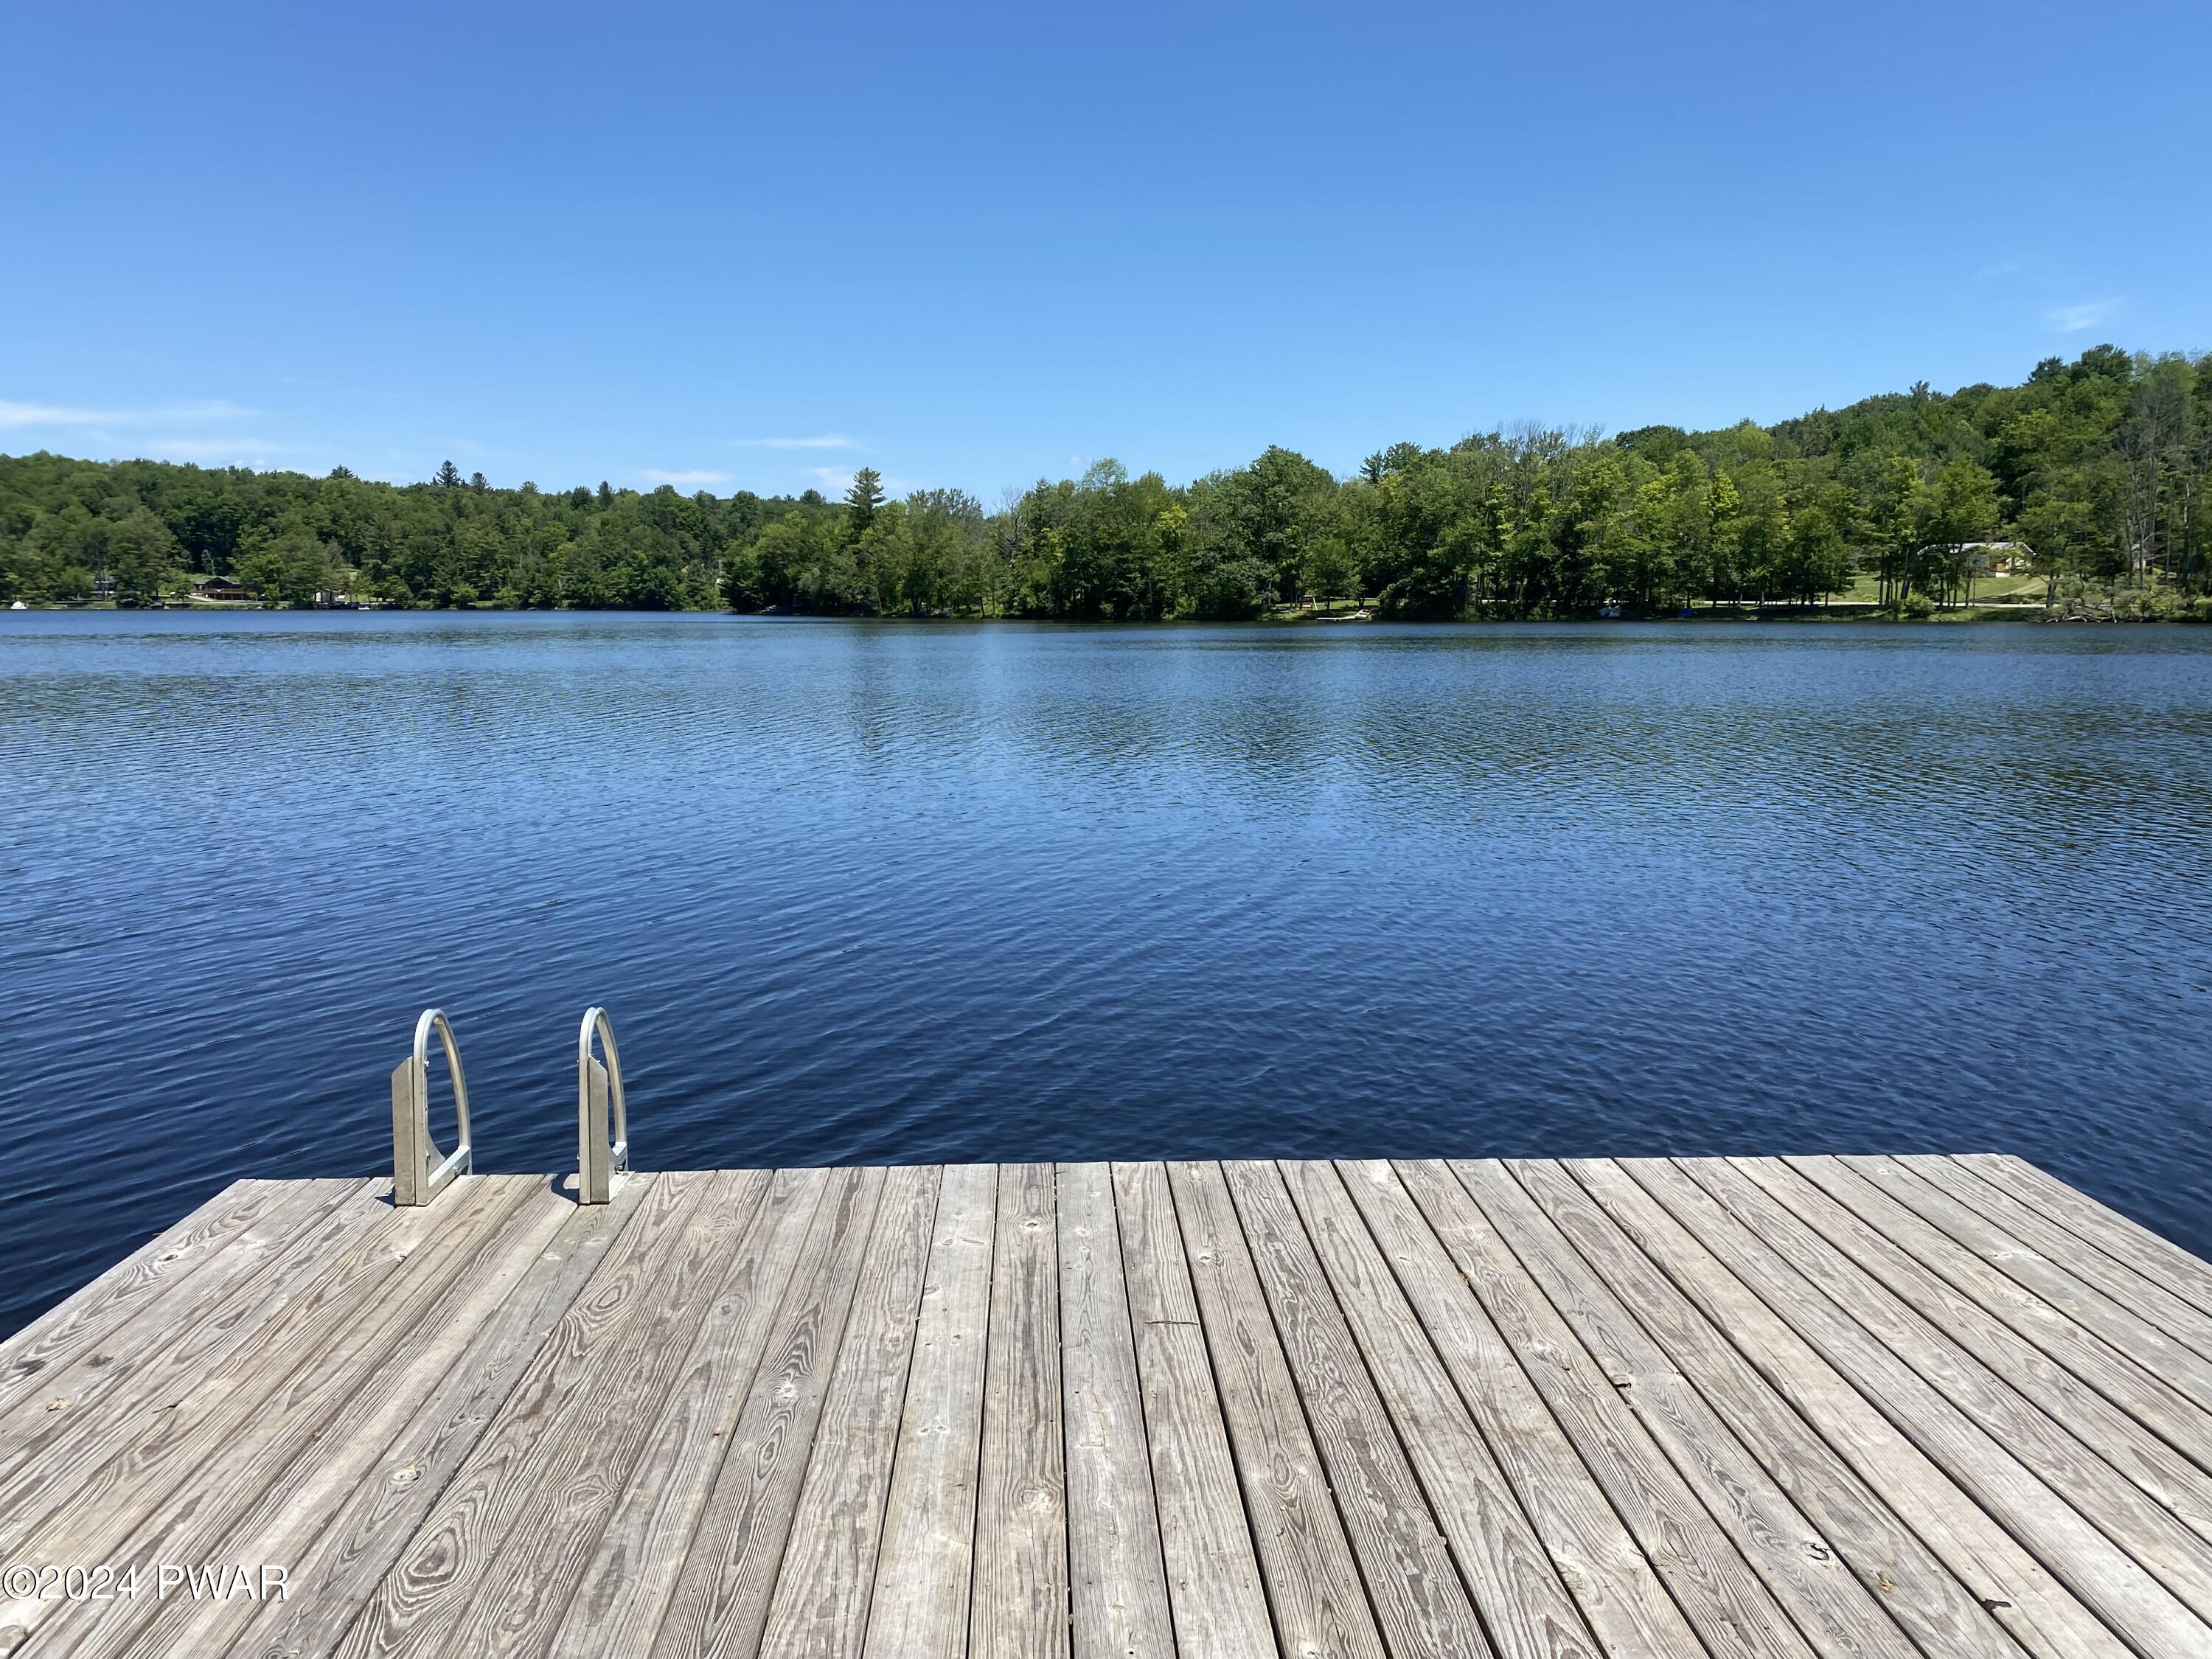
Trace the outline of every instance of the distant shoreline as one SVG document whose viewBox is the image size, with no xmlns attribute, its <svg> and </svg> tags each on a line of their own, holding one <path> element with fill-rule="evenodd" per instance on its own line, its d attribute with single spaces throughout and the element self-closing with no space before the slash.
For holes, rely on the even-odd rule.
<svg viewBox="0 0 2212 1659">
<path fill-rule="evenodd" d="M 1282 446 L 1182 483 L 1098 458 L 1074 477 L 1042 478 L 991 507 L 963 489 L 890 487 L 872 465 L 797 496 L 681 492 L 664 478 L 644 488 L 499 486 L 448 461 L 418 484 L 153 461 L 0 455 L 0 602 L 240 601 L 468 608 L 682 611 L 1091 621 L 1326 622 L 1362 605 L 1380 621 L 1742 617 L 1836 621 L 1842 608 L 1905 620 L 1993 620 L 2048 608 L 2053 620 L 2212 620 L 2212 453 L 2189 435 L 2212 428 L 2212 356 L 2131 354 L 2105 345 L 2038 363 L 2021 384 L 1882 394 L 1762 427 L 1478 430 L 1443 446 L 1392 442 L 1343 474 Z"/>
<path fill-rule="evenodd" d="M 156 615 L 414 615 L 714 616 L 744 620 L 908 624 L 916 627 L 1010 623 L 1027 626 L 1183 628 L 1199 627 L 1308 628 L 1383 625 L 1427 629 L 1489 624 L 1601 628 L 1630 623 L 1692 626 L 1749 623 L 1838 625 L 1861 623 L 1953 626 L 1964 624 L 2198 622 L 2212 619 L 2194 616 L 2126 617 L 2060 616 L 2039 602 L 1965 605 L 1925 616 L 1899 616 L 1864 603 L 1824 605 L 1698 604 L 1687 614 L 1413 617 L 1307 611 L 1279 612 L 1247 618 L 1088 618 L 935 614 L 803 612 L 786 610 L 732 611 L 723 607 L 522 606 L 484 603 L 442 606 L 418 603 L 365 605 L 289 605 L 262 603 L 196 601 L 156 605 L 32 601 L 12 608 L 14 614 Z"/>
</svg>

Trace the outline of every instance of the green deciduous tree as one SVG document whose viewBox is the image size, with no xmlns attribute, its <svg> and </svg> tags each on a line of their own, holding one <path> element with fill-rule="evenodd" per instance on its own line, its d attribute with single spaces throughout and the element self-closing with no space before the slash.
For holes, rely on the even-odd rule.
<svg viewBox="0 0 2212 1659">
<path fill-rule="evenodd" d="M 2045 359 L 2018 386 L 1916 386 L 1763 426 L 1747 422 L 1706 432 L 1655 424 L 1615 436 L 1533 426 L 1474 433 L 1439 448 L 1402 441 L 1372 452 L 1343 480 L 1286 447 L 1180 485 L 1106 461 L 1009 495 L 994 512 L 957 491 L 915 492 L 890 510 L 879 476 L 864 468 L 842 501 L 612 486 L 501 489 L 446 462 L 428 483 L 394 487 L 334 467 L 327 477 L 35 455 L 0 459 L 0 599 L 77 599 L 109 577 L 120 598 L 149 599 L 183 575 L 240 574 L 283 604 L 337 587 L 408 604 L 635 606 L 1125 619 L 1256 617 L 1285 599 L 1371 595 L 1388 616 L 1412 618 L 1665 614 L 1687 602 L 1817 601 L 1873 570 L 1877 597 L 1896 611 L 1970 597 L 1971 543 L 2019 538 L 2083 615 L 2187 614 L 2212 584 L 2212 357 L 2147 356 L 2098 345 L 2070 362 Z"/>
<path fill-rule="evenodd" d="M 250 532 L 242 543 L 234 574 L 239 582 L 271 603 L 292 605 L 311 605 L 323 584 L 329 564 L 324 546 L 304 525 L 295 523 Z"/>
<path fill-rule="evenodd" d="M 158 598 L 179 587 L 181 548 L 174 534 L 158 515 L 142 505 L 117 523 L 106 536 L 107 558 L 118 596 L 143 602 Z"/>
</svg>

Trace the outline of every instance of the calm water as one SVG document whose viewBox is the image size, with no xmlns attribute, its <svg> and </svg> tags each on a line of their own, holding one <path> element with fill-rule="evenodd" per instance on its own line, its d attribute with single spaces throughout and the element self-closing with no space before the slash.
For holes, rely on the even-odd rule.
<svg viewBox="0 0 2212 1659">
<path fill-rule="evenodd" d="M 233 1178 L 389 1170 L 388 1074 L 427 1002 L 447 1008 L 464 1042 L 483 1169 L 572 1168 L 574 1030 L 587 1001 L 614 1012 L 643 1166 L 1237 1154 L 1557 1154 L 2003 1148 L 2027 1155 L 2203 1251 L 2212 1237 L 2212 630 L 1839 628 L 1091 630 L 567 616 L 30 615 L 0 616 L 0 946 L 8 1011 L 0 1330 L 9 1329 Z"/>
</svg>

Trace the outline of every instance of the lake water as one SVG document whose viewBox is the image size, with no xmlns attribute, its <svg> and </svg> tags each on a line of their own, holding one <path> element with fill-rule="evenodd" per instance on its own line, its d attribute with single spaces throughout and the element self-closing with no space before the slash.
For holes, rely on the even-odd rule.
<svg viewBox="0 0 2212 1659">
<path fill-rule="evenodd" d="M 1079 629 L 599 615 L 0 615 L 0 940 L 7 1017 L 0 1331 L 9 1329 L 234 1178 L 389 1171 L 389 1074 L 425 1004 L 446 1007 L 462 1039 L 482 1170 L 573 1168 L 574 1031 L 587 1002 L 613 1012 L 641 1167 L 1158 1156 L 1678 1153 L 2005 1149 L 2029 1157 L 2203 1252 L 2212 1236 L 2212 629 L 1760 626 Z"/>
</svg>

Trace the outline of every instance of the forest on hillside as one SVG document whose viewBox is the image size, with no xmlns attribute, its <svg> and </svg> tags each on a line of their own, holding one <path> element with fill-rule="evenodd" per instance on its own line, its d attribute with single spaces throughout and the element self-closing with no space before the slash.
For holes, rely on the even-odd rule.
<svg viewBox="0 0 2212 1659">
<path fill-rule="evenodd" d="M 1671 614 L 1692 603 L 1814 604 L 1870 573 L 1880 604 L 1896 615 L 1923 615 L 1960 600 L 1990 542 L 2019 542 L 2060 615 L 2212 617 L 2212 356 L 2132 355 L 2109 345 L 2039 364 L 2021 385 L 1888 393 L 1775 423 L 1694 432 L 1658 425 L 1608 435 L 1530 426 L 1477 434 L 1443 449 L 1393 443 L 1343 478 L 1285 448 L 1180 486 L 1101 460 L 1078 478 L 1040 482 L 991 508 L 957 489 L 885 499 L 877 473 L 863 468 L 842 501 L 592 488 L 497 487 L 447 465 L 418 485 L 137 460 L 93 462 L 40 453 L 0 459 L 0 601 L 158 603 L 206 576 L 227 576 L 270 604 L 308 605 L 325 597 L 412 605 L 677 609 L 1118 620 L 1252 618 L 1285 603 L 1367 600 L 1383 616 L 1422 619 Z"/>
</svg>

